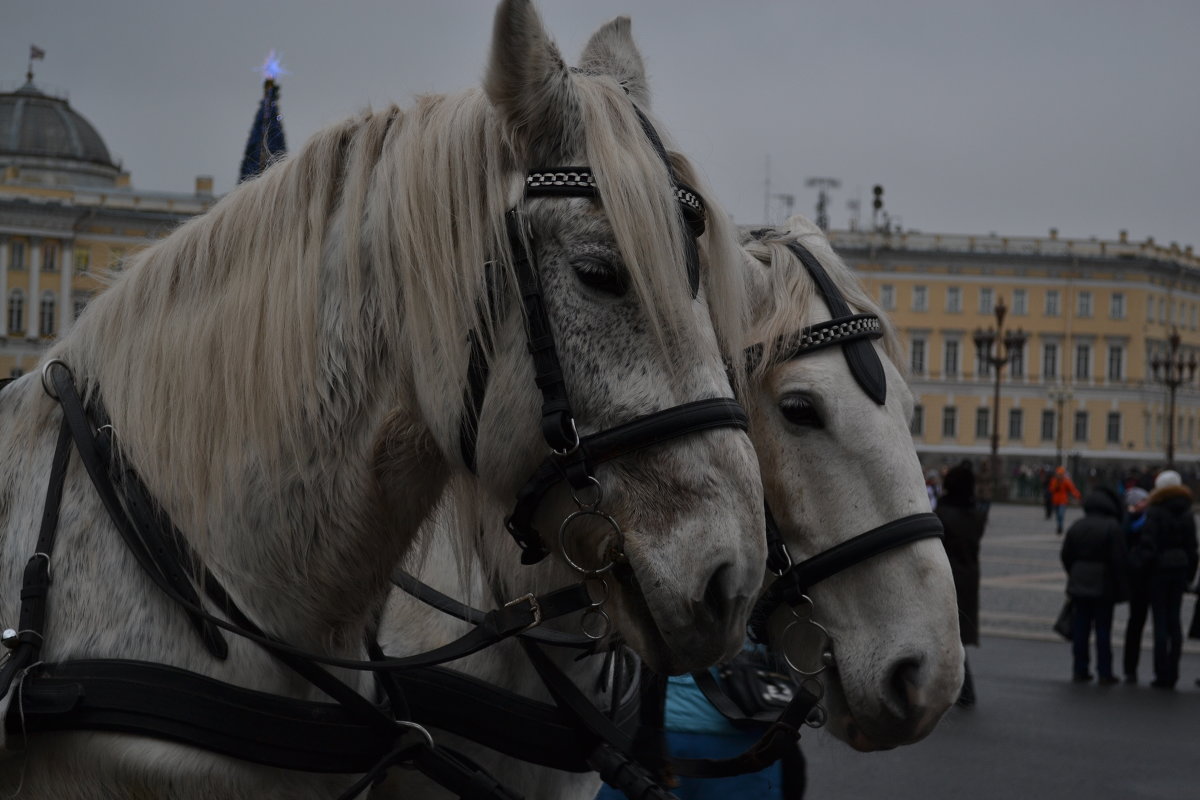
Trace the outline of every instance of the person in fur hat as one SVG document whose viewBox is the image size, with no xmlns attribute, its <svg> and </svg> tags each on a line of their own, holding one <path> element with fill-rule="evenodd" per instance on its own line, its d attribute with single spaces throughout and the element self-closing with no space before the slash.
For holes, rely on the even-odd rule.
<svg viewBox="0 0 1200 800">
<path fill-rule="evenodd" d="M 1192 508 L 1193 494 L 1182 482 L 1179 473 L 1173 470 L 1165 470 L 1156 477 L 1146 510 L 1146 521 L 1142 529 L 1133 562 L 1144 564 L 1149 576 L 1149 595 L 1154 634 L 1154 688 L 1172 690 L 1177 682 L 1182 646 L 1181 608 L 1183 596 L 1200 562 L 1200 551 Z"/>
</svg>

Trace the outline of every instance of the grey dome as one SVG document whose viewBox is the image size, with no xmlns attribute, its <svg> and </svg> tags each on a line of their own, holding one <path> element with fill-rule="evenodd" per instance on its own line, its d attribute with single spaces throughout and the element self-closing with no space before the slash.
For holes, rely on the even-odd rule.
<svg viewBox="0 0 1200 800">
<path fill-rule="evenodd" d="M 72 109 L 66 100 L 44 94 L 31 83 L 27 83 L 14 92 L 0 94 L 0 163 L 20 163 L 35 160 L 41 163 L 54 163 L 73 162 L 81 167 L 91 165 L 105 172 L 118 170 L 111 157 L 107 147 L 95 128 L 80 114 Z"/>
</svg>

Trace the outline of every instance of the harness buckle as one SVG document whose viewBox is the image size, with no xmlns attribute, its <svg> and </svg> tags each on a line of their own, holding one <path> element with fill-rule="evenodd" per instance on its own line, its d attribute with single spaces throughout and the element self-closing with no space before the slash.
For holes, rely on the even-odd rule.
<svg viewBox="0 0 1200 800">
<path fill-rule="evenodd" d="M 527 601 L 533 616 L 533 621 L 518 632 L 524 632 L 540 625 L 542 621 L 542 610 L 538 598 L 532 593 L 528 593 L 505 603 L 504 607 L 507 608 L 518 605 Z"/>
</svg>

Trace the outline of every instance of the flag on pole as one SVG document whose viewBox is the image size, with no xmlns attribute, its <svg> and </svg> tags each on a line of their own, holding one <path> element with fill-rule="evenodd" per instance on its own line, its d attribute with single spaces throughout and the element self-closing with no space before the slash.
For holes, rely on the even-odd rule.
<svg viewBox="0 0 1200 800">
<path fill-rule="evenodd" d="M 30 45 L 30 60 L 44 60 L 45 56 L 45 51 L 35 45 Z"/>
</svg>

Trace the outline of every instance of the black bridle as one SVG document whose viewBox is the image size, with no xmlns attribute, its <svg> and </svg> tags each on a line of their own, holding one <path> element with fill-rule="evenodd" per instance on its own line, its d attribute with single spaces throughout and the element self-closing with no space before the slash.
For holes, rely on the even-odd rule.
<svg viewBox="0 0 1200 800">
<path fill-rule="evenodd" d="M 805 615 L 796 618 L 825 631 L 806 614 L 811 611 L 810 588 L 827 578 L 898 547 L 927 538 L 942 537 L 941 521 L 933 513 L 920 513 L 893 520 L 836 545 L 799 563 L 793 562 L 768 505 L 766 513 L 769 570 L 779 576 L 756 602 L 749 623 L 750 638 L 761 644 L 770 645 L 769 620 L 778 608 L 808 605 Z M 772 350 L 774 363 L 783 363 L 829 347 L 841 347 L 851 373 L 862 390 L 880 406 L 886 402 L 886 376 L 871 340 L 883 337 L 882 321 L 874 314 L 854 313 L 818 259 L 793 238 L 784 244 L 805 267 L 834 318 L 782 338 Z M 759 739 L 739 756 L 721 759 L 669 759 L 670 769 L 676 774 L 691 777 L 718 778 L 758 771 L 780 759 L 795 746 L 803 725 L 822 726 L 826 716 L 819 705 L 823 690 L 819 682 L 812 679 L 824 668 L 824 662 L 813 672 L 800 671 L 804 678 L 795 688 L 793 698 L 776 718 L 765 714 L 748 716 L 729 698 L 708 671 L 692 673 L 698 687 L 721 714 L 736 722 L 754 722 L 768 726 Z M 757 344 L 746 351 L 748 368 L 760 366 L 766 348 Z M 751 232 L 756 239 L 769 241 L 775 231 L 763 230 Z"/>
<path fill-rule="evenodd" d="M 939 538 L 944 534 L 940 520 L 933 513 L 920 513 L 893 520 L 858 535 L 799 563 L 792 563 L 768 507 L 768 567 L 779 577 L 757 602 L 751 616 L 750 629 L 754 640 L 765 644 L 770 640 L 766 622 L 781 605 L 796 606 L 814 585 L 853 566 L 901 546 L 927 538 Z M 794 238 L 785 244 L 805 267 L 833 316 L 831 320 L 806 327 L 778 344 L 776 362 L 784 362 L 833 346 L 841 347 L 852 375 L 865 393 L 880 406 L 886 402 L 886 378 L 880 359 L 870 340 L 883 336 L 882 322 L 877 315 L 854 312 L 817 258 Z M 759 346 L 748 351 L 748 359 L 753 363 L 763 356 Z M 771 231 L 754 231 L 756 238 L 770 235 Z"/>
<path fill-rule="evenodd" d="M 549 555 L 550 549 L 532 521 L 539 505 L 553 486 L 566 480 L 574 492 L 592 494 L 600 488 L 594 472 L 601 463 L 691 434 L 724 427 L 747 430 L 749 420 L 744 410 L 735 398 L 708 398 L 653 412 L 584 437 L 579 435 L 557 351 L 554 333 L 544 302 L 538 265 L 523 229 L 521 207 L 508 212 L 506 223 L 516 279 L 526 322 L 526 335 L 535 370 L 535 382 L 542 396 L 540 431 L 550 453 L 521 488 L 505 526 L 520 548 L 522 564 L 535 564 Z M 686 275 L 693 299 L 701 287 L 697 239 L 705 231 L 705 206 L 697 191 L 680 180 L 660 138 L 645 114 L 637 110 L 644 132 L 665 164 L 686 230 Z M 471 331 L 468 377 L 460 426 L 460 449 L 465 464 L 474 472 L 476 465 L 477 426 L 484 400 L 490 368 L 481 335 Z M 542 197 L 581 197 L 600 199 L 594 174 L 587 167 L 555 167 L 532 170 L 526 178 L 524 200 Z M 489 297 L 489 305 L 494 308 L 495 298 Z"/>
</svg>

